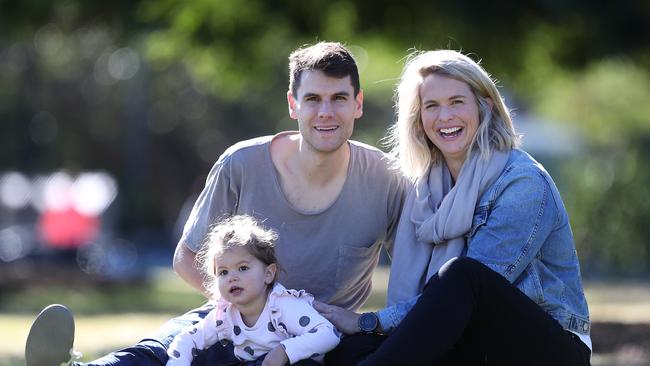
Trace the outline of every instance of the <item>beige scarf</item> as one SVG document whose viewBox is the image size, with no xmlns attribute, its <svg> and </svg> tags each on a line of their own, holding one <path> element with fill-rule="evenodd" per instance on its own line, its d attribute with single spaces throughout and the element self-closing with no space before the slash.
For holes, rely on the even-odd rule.
<svg viewBox="0 0 650 366">
<path fill-rule="evenodd" d="M 465 235 L 471 230 L 475 208 L 478 200 L 502 173 L 508 159 L 509 152 L 492 151 L 488 160 L 482 159 L 479 153 L 474 152 L 464 163 L 459 174 L 458 180 L 454 186 L 449 170 L 444 162 L 430 167 L 428 175 L 418 180 L 406 200 L 397 229 L 388 288 L 388 305 L 409 299 L 419 294 L 429 278 L 435 274 L 445 262 L 462 254 L 466 245 Z"/>
</svg>

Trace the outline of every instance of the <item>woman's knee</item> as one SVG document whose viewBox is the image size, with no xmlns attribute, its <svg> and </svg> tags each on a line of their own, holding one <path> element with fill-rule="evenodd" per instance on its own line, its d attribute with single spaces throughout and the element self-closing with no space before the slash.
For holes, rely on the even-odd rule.
<svg viewBox="0 0 650 366">
<path fill-rule="evenodd" d="M 439 277 L 442 278 L 446 276 L 461 275 L 473 275 L 480 272 L 487 268 L 485 265 L 475 259 L 466 256 L 464 257 L 457 257 L 453 258 L 447 262 L 440 268 L 439 273 Z"/>
<path fill-rule="evenodd" d="M 429 292 L 433 291 L 440 286 L 446 286 L 443 284 L 450 284 L 452 288 L 465 287 L 476 288 L 480 286 L 484 278 L 497 273 L 475 259 L 467 257 L 456 257 L 445 263 L 436 274 L 429 279 L 423 291 L 424 292 Z"/>
</svg>

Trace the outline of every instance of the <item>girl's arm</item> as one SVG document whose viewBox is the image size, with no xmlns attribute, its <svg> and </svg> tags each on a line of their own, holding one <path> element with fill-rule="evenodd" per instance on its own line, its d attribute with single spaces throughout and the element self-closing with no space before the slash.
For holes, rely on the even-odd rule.
<svg viewBox="0 0 650 366">
<path fill-rule="evenodd" d="M 321 315 L 309 304 L 307 300 L 295 297 L 283 297 L 279 303 L 282 314 L 279 326 L 284 326 L 286 331 L 295 337 L 287 339 L 281 342 L 283 346 L 291 364 L 301 360 L 323 355 L 337 346 L 339 342 L 339 337 L 333 325 Z"/>
<path fill-rule="evenodd" d="M 169 359 L 166 366 L 190 366 L 193 358 L 193 349 L 202 350 L 208 348 L 217 342 L 218 338 L 216 328 L 216 316 L 218 311 L 215 309 L 208 313 L 206 317 L 197 323 L 187 327 L 179 334 L 175 337 L 168 349 Z"/>
</svg>

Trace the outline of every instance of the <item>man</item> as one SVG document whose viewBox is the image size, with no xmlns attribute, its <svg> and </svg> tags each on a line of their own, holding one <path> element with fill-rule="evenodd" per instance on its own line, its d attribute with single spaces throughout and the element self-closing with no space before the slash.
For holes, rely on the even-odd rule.
<svg viewBox="0 0 650 366">
<path fill-rule="evenodd" d="M 356 310 L 364 303 L 371 291 L 371 274 L 376 265 L 382 245 L 389 245 L 401 210 L 406 182 L 396 170 L 391 169 L 391 159 L 375 148 L 350 140 L 355 121 L 363 115 L 363 94 L 360 88 L 357 66 L 349 51 L 339 43 L 322 43 L 296 50 L 290 56 L 290 83 L 287 95 L 290 116 L 298 122 L 298 130 L 241 142 L 226 150 L 214 166 L 187 222 L 174 256 L 174 268 L 181 277 L 196 289 L 205 293 L 201 274 L 195 265 L 196 253 L 201 246 L 209 227 L 221 217 L 236 214 L 248 214 L 263 219 L 265 225 L 279 233 L 276 250 L 282 270 L 279 281 L 289 288 L 304 289 L 313 294 L 317 300 Z M 160 365 L 166 362 L 165 348 L 183 326 L 197 321 L 207 313 L 209 306 L 198 309 L 171 321 L 159 335 L 90 363 L 94 365 Z M 214 353 L 206 352 L 206 360 L 224 361 L 224 348 L 216 344 Z M 38 334 L 38 322 L 46 322 L 48 313 L 41 313 L 30 333 Z M 26 350 L 27 365 L 41 365 L 30 361 Z"/>
</svg>

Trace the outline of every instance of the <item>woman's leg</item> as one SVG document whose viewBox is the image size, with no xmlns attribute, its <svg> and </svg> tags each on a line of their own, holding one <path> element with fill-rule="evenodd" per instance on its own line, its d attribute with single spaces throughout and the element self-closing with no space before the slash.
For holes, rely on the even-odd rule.
<svg viewBox="0 0 650 366">
<path fill-rule="evenodd" d="M 551 317 L 529 298 L 500 275 L 477 261 L 469 258 L 459 258 L 448 263 L 427 284 L 420 299 L 408 315 L 376 352 L 363 361 L 360 365 L 430 365 L 443 364 L 452 355 L 468 358 L 477 362 L 499 365 L 589 365 L 589 353 L 585 346 L 575 340 Z"/>
<path fill-rule="evenodd" d="M 385 335 L 368 334 L 359 333 L 347 336 L 344 336 L 337 347 L 325 355 L 325 365 L 342 366 L 351 366 L 356 365 L 370 354 L 377 350 L 382 343 L 386 339 Z"/>
</svg>

